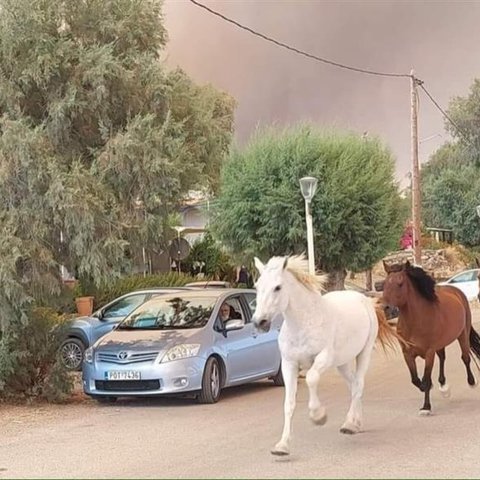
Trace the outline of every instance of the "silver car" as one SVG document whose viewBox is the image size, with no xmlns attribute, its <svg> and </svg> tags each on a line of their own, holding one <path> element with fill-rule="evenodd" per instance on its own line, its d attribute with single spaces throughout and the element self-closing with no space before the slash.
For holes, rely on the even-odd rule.
<svg viewBox="0 0 480 480">
<path fill-rule="evenodd" d="M 100 339 L 85 352 L 83 367 L 83 387 L 85 393 L 100 401 L 113 402 L 118 396 L 180 394 L 194 394 L 201 403 L 214 403 L 218 401 L 222 388 L 270 377 L 276 385 L 283 385 L 280 364 L 281 359 L 278 347 L 278 336 L 282 319 L 276 319 L 268 332 L 258 332 L 251 321 L 255 306 L 256 294 L 255 290 L 227 289 L 223 288 L 181 292 L 157 297 L 142 304 L 112 331 Z M 221 320 L 219 310 L 227 304 L 230 308 L 229 320 Z"/>
</svg>

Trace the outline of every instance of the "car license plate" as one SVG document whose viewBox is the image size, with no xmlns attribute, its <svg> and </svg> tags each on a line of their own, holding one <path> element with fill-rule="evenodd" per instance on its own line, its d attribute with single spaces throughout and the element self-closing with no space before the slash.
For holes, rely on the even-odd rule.
<svg viewBox="0 0 480 480">
<path fill-rule="evenodd" d="M 141 378 L 141 373 L 138 371 L 109 371 L 105 372 L 105 379 L 108 380 L 140 380 Z"/>
</svg>

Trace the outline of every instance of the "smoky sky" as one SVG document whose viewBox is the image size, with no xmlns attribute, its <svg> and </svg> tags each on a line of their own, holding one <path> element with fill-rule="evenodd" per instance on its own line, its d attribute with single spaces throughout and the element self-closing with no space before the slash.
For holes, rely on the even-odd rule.
<svg viewBox="0 0 480 480">
<path fill-rule="evenodd" d="M 270 44 L 214 17 L 185 0 L 166 0 L 164 7 L 166 25 L 169 33 L 168 62 L 171 66 L 181 66 L 199 83 L 210 83 L 234 96 L 238 103 L 236 114 L 236 140 L 242 145 L 258 126 L 274 123 L 284 125 L 302 121 L 312 121 L 324 126 L 378 135 L 390 146 L 396 157 L 397 177 L 400 181 L 410 169 L 410 95 L 408 79 L 372 77 L 323 65 Z M 222 1 L 204 0 L 205 4 L 253 28 L 298 48 L 342 63 L 382 71 L 409 73 L 412 67 L 438 102 L 445 108 L 453 96 L 466 95 L 474 78 L 480 75 L 480 1 L 303 1 Z M 424 95 L 420 94 L 419 123 L 419 138 L 424 139 L 437 134 L 442 134 L 420 144 L 419 155 L 421 163 L 448 138 L 444 128 L 444 119 Z"/>
</svg>

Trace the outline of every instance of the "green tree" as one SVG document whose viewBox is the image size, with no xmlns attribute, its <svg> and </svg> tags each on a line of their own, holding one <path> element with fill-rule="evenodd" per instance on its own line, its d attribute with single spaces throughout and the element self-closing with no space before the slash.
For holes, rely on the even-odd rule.
<svg viewBox="0 0 480 480">
<path fill-rule="evenodd" d="M 456 148 L 458 153 L 467 161 L 474 161 L 478 166 L 480 163 L 480 79 L 474 79 L 467 96 L 457 96 L 452 99 L 449 105 L 448 112 L 450 118 L 455 122 L 454 126 L 450 122 L 446 121 L 445 125 L 446 129 L 455 140 L 454 148 Z"/>
<path fill-rule="evenodd" d="M 398 243 L 400 231 L 400 201 L 394 181 L 394 162 L 390 152 L 376 139 L 366 141 L 355 135 L 324 132 L 307 125 L 281 131 L 271 128 L 257 133 L 244 149 L 234 151 L 223 169 L 222 185 L 214 224 L 216 233 L 234 252 L 260 256 L 283 255 L 306 250 L 306 236 L 304 202 L 299 189 L 299 178 L 309 175 L 319 178 L 318 189 L 312 203 L 315 251 L 317 267 L 334 274 L 336 286 L 343 285 L 344 269 L 359 271 L 369 268 Z"/>
<path fill-rule="evenodd" d="M 446 129 L 453 136 L 453 141 L 446 143 L 436 151 L 422 169 L 422 203 L 424 224 L 431 227 L 452 229 L 457 240 L 468 246 L 480 245 L 480 222 L 476 214 L 475 208 L 480 202 L 480 80 L 475 79 L 467 96 L 453 98 L 448 109 L 449 116 L 459 128 L 446 121 Z"/>
<path fill-rule="evenodd" d="M 462 156 L 463 151 L 459 145 L 455 147 L 447 144 L 436 152 L 432 158 L 422 170 L 422 190 L 423 220 L 425 225 L 438 228 L 452 229 L 455 235 L 456 240 L 465 245 L 470 246 L 478 245 L 480 241 L 480 224 L 476 212 L 476 207 L 480 202 L 480 171 L 476 164 Z"/>
<path fill-rule="evenodd" d="M 4 326 L 10 318 L 25 318 L 24 309 L 29 302 L 59 292 L 59 264 L 97 283 L 105 282 L 128 267 L 124 252 L 128 246 L 142 245 L 154 249 L 160 249 L 168 239 L 168 220 L 182 196 L 191 188 L 217 189 L 219 168 L 228 149 L 233 127 L 233 99 L 209 86 L 198 86 L 181 70 L 168 71 L 160 58 L 168 37 L 163 24 L 161 0 L 3 0 L 0 12 L 0 201 L 3 206 L 0 217 L 0 317 Z"/>
</svg>

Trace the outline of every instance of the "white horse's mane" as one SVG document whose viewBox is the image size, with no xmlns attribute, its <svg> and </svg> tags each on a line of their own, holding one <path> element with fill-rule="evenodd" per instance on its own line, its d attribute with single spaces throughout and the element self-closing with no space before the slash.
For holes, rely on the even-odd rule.
<svg viewBox="0 0 480 480">
<path fill-rule="evenodd" d="M 325 286 L 328 281 L 328 275 L 324 274 L 318 275 L 311 275 L 308 271 L 308 261 L 304 254 L 294 255 L 286 257 L 272 257 L 268 263 L 270 267 L 283 267 L 286 260 L 286 270 L 292 274 L 296 280 L 308 289 L 312 291 L 325 292 Z"/>
</svg>

